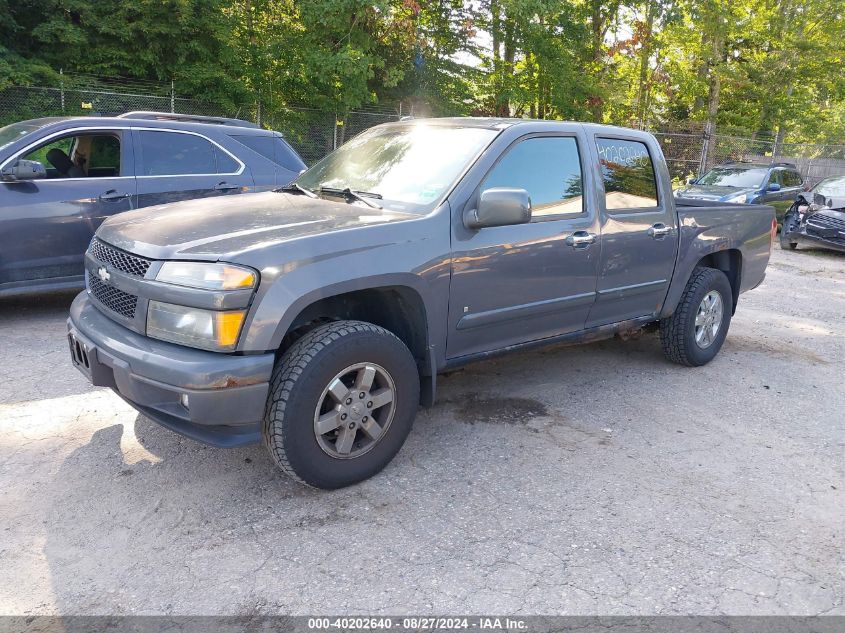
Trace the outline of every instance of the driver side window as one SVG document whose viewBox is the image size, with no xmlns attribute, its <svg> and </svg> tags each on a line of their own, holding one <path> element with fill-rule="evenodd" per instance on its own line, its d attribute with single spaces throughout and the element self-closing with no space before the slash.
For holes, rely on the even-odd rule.
<svg viewBox="0 0 845 633">
<path fill-rule="evenodd" d="M 120 176 L 120 166 L 121 146 L 119 138 L 115 134 L 104 133 L 82 134 L 64 137 L 49 142 L 21 156 L 22 159 L 39 162 L 45 167 L 47 179 L 54 179 L 112 177 Z"/>
<path fill-rule="evenodd" d="M 55 157 L 60 153 L 69 158 L 72 151 L 74 137 L 68 137 L 52 141 L 21 157 L 26 160 L 35 161 L 40 163 L 45 167 L 48 179 L 63 178 L 68 177 L 61 174 L 58 167 L 54 166 L 49 160 L 48 155 Z"/>
<path fill-rule="evenodd" d="M 532 207 L 532 221 L 541 221 L 552 217 L 582 214 L 584 210 L 582 193 L 583 189 L 580 159 L 577 141 L 572 137 L 536 137 L 523 140 L 512 146 L 488 174 L 480 187 L 480 191 L 499 187 L 523 189 L 528 192 Z"/>
<path fill-rule="evenodd" d="M 790 171 L 783 171 L 783 181 L 785 186 L 793 188 L 796 187 L 801 187 L 803 184 L 803 180 L 798 172 Z"/>
</svg>

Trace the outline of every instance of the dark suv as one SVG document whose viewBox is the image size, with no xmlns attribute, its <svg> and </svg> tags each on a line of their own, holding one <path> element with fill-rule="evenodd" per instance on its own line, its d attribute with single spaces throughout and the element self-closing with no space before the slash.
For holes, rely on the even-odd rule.
<svg viewBox="0 0 845 633">
<path fill-rule="evenodd" d="M 766 204 L 774 207 L 779 222 L 800 192 L 804 190 L 803 178 L 794 165 L 789 163 L 757 164 L 740 162 L 719 165 L 675 192 L 678 197 L 745 204 Z"/>
<path fill-rule="evenodd" d="M 305 169 L 305 164 L 279 133 L 262 129 L 249 122 L 231 119 L 135 111 L 118 117 L 41 118 L 0 127 L 0 296 L 24 292 L 82 286 L 85 252 L 97 227 L 109 216 L 129 210 L 182 200 L 267 190 L 287 184 Z"/>
</svg>

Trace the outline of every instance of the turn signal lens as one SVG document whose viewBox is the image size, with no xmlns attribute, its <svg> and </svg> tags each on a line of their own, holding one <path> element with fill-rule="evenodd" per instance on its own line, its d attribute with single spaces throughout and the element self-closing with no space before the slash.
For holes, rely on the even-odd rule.
<svg viewBox="0 0 845 633">
<path fill-rule="evenodd" d="M 206 350 L 226 352 L 234 350 L 246 313 L 245 311 L 215 311 L 181 306 L 155 301 L 149 301 L 146 333 L 149 337 Z"/>
<path fill-rule="evenodd" d="M 245 313 L 241 311 L 236 312 L 223 312 L 217 313 L 216 334 L 217 344 L 222 348 L 227 348 L 232 347 L 236 344 Z"/>
</svg>

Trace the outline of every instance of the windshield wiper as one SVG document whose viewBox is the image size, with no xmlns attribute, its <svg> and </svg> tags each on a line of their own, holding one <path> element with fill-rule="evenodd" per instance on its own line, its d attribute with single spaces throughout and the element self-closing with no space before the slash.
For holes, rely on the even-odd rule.
<svg viewBox="0 0 845 633">
<path fill-rule="evenodd" d="M 272 190 L 275 192 L 298 193 L 303 194 L 311 198 L 318 198 L 319 196 L 314 192 L 294 182 L 279 188 Z"/>
<path fill-rule="evenodd" d="M 357 200 L 363 202 L 369 206 L 379 209 L 384 208 L 373 200 L 371 198 L 382 199 L 382 195 L 374 192 L 359 191 L 355 191 L 348 187 L 344 188 L 324 187 L 321 186 L 318 191 L 332 196 L 340 196 L 344 197 L 348 200 Z"/>
</svg>

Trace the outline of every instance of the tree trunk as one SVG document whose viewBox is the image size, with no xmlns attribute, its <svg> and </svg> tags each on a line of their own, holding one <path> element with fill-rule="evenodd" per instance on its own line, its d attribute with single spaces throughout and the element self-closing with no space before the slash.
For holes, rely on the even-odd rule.
<svg viewBox="0 0 845 633">
<path fill-rule="evenodd" d="M 538 75 L 538 119 L 545 119 L 547 115 L 547 108 L 546 106 L 547 102 L 546 85 L 545 72 L 541 66 Z"/>
<path fill-rule="evenodd" d="M 509 16 L 505 12 L 504 47 L 503 79 L 502 84 L 503 90 L 499 105 L 499 116 L 507 117 L 511 116 L 510 92 L 512 88 L 515 56 L 515 26 L 513 18 Z"/>
<path fill-rule="evenodd" d="M 592 11 L 591 20 L 591 25 L 593 42 L 592 51 L 592 59 L 594 68 L 597 69 L 601 66 L 603 55 L 603 44 L 604 34 L 603 19 L 600 0 L 594 0 L 591 4 Z M 594 95 L 592 99 L 592 103 L 590 108 L 594 122 L 599 123 L 603 122 L 603 100 L 599 95 Z"/>
<path fill-rule="evenodd" d="M 709 70 L 711 63 L 707 57 L 704 57 L 697 71 L 697 78 L 702 84 L 707 82 L 708 78 Z M 695 98 L 693 106 L 693 112 L 700 112 L 706 105 L 704 96 L 702 94 L 698 94 Z M 701 49 L 703 52 L 706 48 L 708 43 L 708 35 L 703 31 L 701 41 Z"/>
<path fill-rule="evenodd" d="M 647 7 L 646 20 L 643 45 L 641 51 L 638 94 L 637 95 L 636 117 L 640 128 L 644 128 L 645 124 L 646 112 L 649 93 L 649 63 L 653 48 L 653 28 L 655 19 L 656 7 L 656 1 L 650 0 Z"/>
<path fill-rule="evenodd" d="M 539 78 L 538 61 L 536 55 L 527 52 L 526 57 L 526 64 L 527 74 L 530 90 L 529 117 L 533 119 L 537 118 L 537 110 L 539 90 Z"/>
<path fill-rule="evenodd" d="M 491 22 L 491 31 L 493 55 L 493 66 L 492 70 L 493 78 L 493 106 L 494 114 L 497 114 L 502 91 L 501 72 L 501 21 L 500 8 L 498 0 L 490 0 Z"/>
<path fill-rule="evenodd" d="M 779 123 L 773 150 L 773 157 L 776 158 L 782 154 L 785 135 L 786 133 L 787 125 L 783 118 L 783 113 L 781 113 L 781 119 Z M 791 97 L 794 90 L 794 85 L 789 85 L 785 94 L 787 102 Z"/>
<path fill-rule="evenodd" d="M 701 172 L 704 173 L 711 165 L 713 149 L 713 139 L 720 102 L 721 79 L 719 69 L 719 63 L 722 59 L 724 46 L 724 35 L 720 34 L 714 38 L 713 51 L 709 73 L 709 86 L 707 108 L 707 117 L 704 132 L 704 144 L 701 162 Z"/>
<path fill-rule="evenodd" d="M 590 0 L 590 23 L 592 43 L 592 72 L 601 77 L 604 73 L 604 58 L 605 54 L 604 39 L 610 25 L 619 8 L 620 0 Z M 595 122 L 599 123 L 603 122 L 604 104 L 602 96 L 594 95 L 590 101 L 590 111 Z"/>
</svg>

